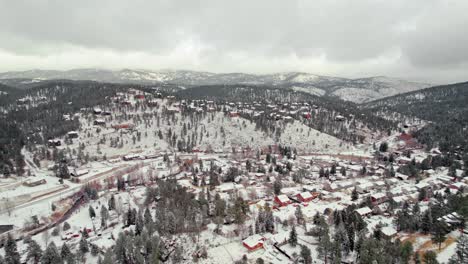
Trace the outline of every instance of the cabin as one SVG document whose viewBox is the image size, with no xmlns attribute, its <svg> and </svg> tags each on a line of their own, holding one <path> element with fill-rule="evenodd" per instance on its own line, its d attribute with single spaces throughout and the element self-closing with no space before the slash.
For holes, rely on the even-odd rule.
<svg viewBox="0 0 468 264">
<path fill-rule="evenodd" d="M 303 112 L 302 115 L 303 118 L 307 119 L 311 119 L 311 117 L 312 117 L 310 112 Z"/>
<path fill-rule="evenodd" d="M 229 112 L 229 117 L 233 118 L 234 117 L 239 117 L 240 116 L 239 112 L 234 111 L 230 111 L 232 112 Z"/>
<path fill-rule="evenodd" d="M 337 115 L 336 117 L 335 115 L 335 121 L 341 121 L 339 122 L 344 121 L 345 121 L 345 117 L 341 115 Z"/>
<path fill-rule="evenodd" d="M 296 195 L 296 196 L 299 201 L 304 202 L 308 202 L 312 201 L 315 197 L 309 192 L 303 192 Z"/>
<path fill-rule="evenodd" d="M 102 109 L 100 108 L 94 108 L 93 111 L 94 114 L 97 115 L 101 114 L 102 113 Z"/>
<path fill-rule="evenodd" d="M 243 240 L 242 243 L 245 248 L 247 248 L 249 252 L 251 252 L 261 248 L 263 248 L 263 246 L 265 238 L 258 234 L 256 234 L 251 236 L 250 236 Z"/>
<path fill-rule="evenodd" d="M 140 100 L 145 99 L 145 96 L 142 94 L 138 94 L 134 96 L 135 99 L 139 99 Z"/>
<path fill-rule="evenodd" d="M 277 205 L 281 207 L 283 206 L 286 206 L 292 203 L 292 202 L 287 196 L 283 194 L 284 195 L 279 195 L 274 198 L 275 203 L 279 204 Z"/>
<path fill-rule="evenodd" d="M 123 158 L 124 161 L 128 161 L 140 159 L 141 158 L 140 155 L 136 154 L 128 154 L 130 155 L 125 155 Z"/>
<path fill-rule="evenodd" d="M 382 193 L 375 193 L 377 194 L 373 194 L 370 196 L 371 198 L 372 203 L 379 204 L 384 202 L 388 199 L 387 198 L 386 194 Z"/>
<path fill-rule="evenodd" d="M 384 237 L 388 238 L 386 239 L 391 239 L 395 237 L 396 237 L 396 236 L 398 232 L 393 227 L 389 226 L 386 226 L 381 228 L 381 231 Z"/>
<path fill-rule="evenodd" d="M 79 136 L 78 132 L 74 131 L 71 131 L 67 133 L 67 137 L 71 139 L 76 138 L 80 137 Z"/>
<path fill-rule="evenodd" d="M 372 211 L 369 207 L 365 206 L 367 207 L 363 207 L 355 210 L 355 212 L 359 214 L 362 218 L 363 217 L 370 215 L 372 212 Z"/>
<path fill-rule="evenodd" d="M 46 183 L 46 181 L 47 180 L 43 179 L 36 180 L 29 179 L 25 181 L 24 180 L 23 185 L 29 187 L 33 187 L 41 185 Z"/>
<path fill-rule="evenodd" d="M 117 125 L 112 125 L 112 128 L 117 129 L 115 130 L 122 129 L 132 129 L 134 127 L 133 124 L 115 124 Z"/>
<path fill-rule="evenodd" d="M 102 126 L 106 124 L 106 121 L 103 119 L 98 119 L 94 120 L 93 124 L 96 125 Z"/>
<path fill-rule="evenodd" d="M 48 146 L 51 147 L 61 146 L 61 140 L 57 139 L 51 139 L 49 140 L 48 141 Z"/>
</svg>

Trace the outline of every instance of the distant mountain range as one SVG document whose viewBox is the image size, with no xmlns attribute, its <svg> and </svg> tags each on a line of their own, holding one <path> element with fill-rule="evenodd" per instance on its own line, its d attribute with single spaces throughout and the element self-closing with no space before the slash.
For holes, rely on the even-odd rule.
<svg viewBox="0 0 468 264">
<path fill-rule="evenodd" d="M 0 73 L 0 82 L 6 84 L 39 82 L 43 80 L 59 79 L 82 80 L 90 80 L 102 82 L 150 84 L 174 84 L 186 88 L 203 85 L 217 85 L 224 84 L 229 85 L 242 84 L 271 86 L 305 92 L 319 96 L 327 96 L 338 97 L 344 100 L 360 103 L 367 102 L 402 93 L 413 91 L 429 87 L 431 84 L 413 82 L 380 76 L 376 77 L 353 79 L 315 75 L 310 73 L 292 72 L 259 75 L 242 73 L 215 73 L 180 70 L 166 70 L 156 71 L 124 69 L 120 70 L 88 69 L 75 69 L 66 71 L 46 70 L 40 70 L 20 71 Z"/>
</svg>

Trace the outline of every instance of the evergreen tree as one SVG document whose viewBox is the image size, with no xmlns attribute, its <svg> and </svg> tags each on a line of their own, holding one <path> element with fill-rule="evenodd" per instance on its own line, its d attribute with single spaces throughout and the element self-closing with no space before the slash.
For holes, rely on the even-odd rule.
<svg viewBox="0 0 468 264">
<path fill-rule="evenodd" d="M 94 209 L 90 204 L 89 209 L 89 214 L 91 219 L 95 218 L 96 216 L 96 214 Z"/>
<path fill-rule="evenodd" d="M 423 259 L 425 264 L 438 264 L 439 262 L 437 260 L 437 254 L 433 251 L 430 250 L 425 252 Z"/>
<path fill-rule="evenodd" d="M 108 202 L 108 207 L 109 211 L 114 210 L 115 210 L 115 197 L 116 196 L 112 195 Z"/>
<path fill-rule="evenodd" d="M 441 245 L 446 239 L 446 232 L 445 227 L 443 223 L 439 221 L 437 221 L 434 225 L 431 238 L 433 242 L 438 244 L 439 249 L 440 251 Z"/>
<path fill-rule="evenodd" d="M 104 205 L 102 206 L 101 207 L 100 213 L 101 221 L 101 227 L 103 228 L 107 227 L 107 222 L 109 217 L 109 213 L 106 207 Z"/>
<path fill-rule="evenodd" d="M 79 248 L 80 252 L 84 254 L 88 252 L 89 252 L 89 250 L 88 243 L 84 237 L 82 237 L 79 243 Z"/>
<path fill-rule="evenodd" d="M 43 254 L 41 260 L 41 264 L 58 264 L 63 263 L 63 261 L 57 248 L 54 242 L 51 242 L 46 249 Z"/>
<path fill-rule="evenodd" d="M 282 185 L 281 181 L 278 177 L 275 181 L 273 186 L 274 192 L 275 195 L 279 195 L 281 193 Z"/>
<path fill-rule="evenodd" d="M 354 201 L 358 200 L 359 196 L 359 195 L 356 188 L 354 188 L 352 192 L 351 197 L 352 201 Z"/>
<path fill-rule="evenodd" d="M 144 222 L 143 217 L 141 211 L 139 211 L 136 218 L 135 223 L 135 231 L 136 235 L 140 235 L 143 230 L 144 226 Z"/>
<path fill-rule="evenodd" d="M 104 256 L 104 260 L 103 258 L 102 264 L 114 264 L 112 249 L 108 249 L 105 253 Z M 150 263 L 155 263 L 153 262 L 152 262 Z"/>
<path fill-rule="evenodd" d="M 290 232 L 288 242 L 292 247 L 295 247 L 296 246 L 298 242 L 297 239 L 297 235 L 296 231 L 295 226 L 293 226 L 291 231 Z"/>
<path fill-rule="evenodd" d="M 413 254 L 413 248 L 411 242 L 407 241 L 401 245 L 400 246 L 400 255 L 403 263 L 408 263 L 411 258 L 411 257 Z"/>
<path fill-rule="evenodd" d="M 10 234 L 8 234 L 6 242 L 4 247 L 5 255 L 5 262 L 8 264 L 19 264 L 21 263 L 20 258 L 20 256 L 17 249 L 17 244 L 16 242 Z"/>
<path fill-rule="evenodd" d="M 301 248 L 300 254 L 304 262 L 302 263 L 307 264 L 312 264 L 312 260 L 311 251 L 307 246 L 302 245 Z"/>
<path fill-rule="evenodd" d="M 61 248 L 61 252 L 60 253 L 61 257 L 63 260 L 67 260 L 72 253 L 70 249 L 66 243 L 64 243 Z"/>
<path fill-rule="evenodd" d="M 39 244 L 34 240 L 30 240 L 28 244 L 27 254 L 27 258 L 25 258 L 29 261 L 31 261 L 34 263 L 39 263 L 40 260 L 42 256 L 43 252 Z"/>
<path fill-rule="evenodd" d="M 301 206 L 297 206 L 295 210 L 295 215 L 297 223 L 300 224 L 304 222 L 304 216 L 302 211 Z"/>
<path fill-rule="evenodd" d="M 457 246 L 455 252 L 455 253 L 449 260 L 448 264 L 468 263 L 468 236 L 465 234 L 461 234 L 461 235 L 457 240 Z"/>
</svg>

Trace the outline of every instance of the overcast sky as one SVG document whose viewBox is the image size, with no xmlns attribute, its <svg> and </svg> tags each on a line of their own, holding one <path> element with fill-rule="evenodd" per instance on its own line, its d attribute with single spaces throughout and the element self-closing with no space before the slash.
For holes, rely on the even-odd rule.
<svg viewBox="0 0 468 264">
<path fill-rule="evenodd" d="M 267 73 L 289 71 L 301 71 L 325 75 L 348 77 L 359 77 L 382 75 L 435 83 L 468 81 L 468 0 L 462 0 L 282 0 L 214 0 L 208 1 L 144 0 L 82 0 L 78 1 L 52 0 L 0 0 L 0 71 L 39 69 L 103 68 L 174 69 L 183 69 L 218 72 L 234 72 Z"/>
</svg>

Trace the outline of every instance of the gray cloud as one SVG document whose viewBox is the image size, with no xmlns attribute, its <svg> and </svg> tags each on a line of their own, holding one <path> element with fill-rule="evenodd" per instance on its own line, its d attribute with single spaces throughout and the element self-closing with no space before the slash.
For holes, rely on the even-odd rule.
<svg viewBox="0 0 468 264">
<path fill-rule="evenodd" d="M 258 73 L 280 71 L 306 71 L 320 74 L 356 77 L 375 75 L 388 75 L 424 81 L 441 82 L 468 80 L 468 74 L 464 71 L 468 63 L 468 35 L 464 34 L 468 25 L 468 17 L 464 13 L 468 8 L 468 2 L 463 0 L 394 0 L 390 1 L 378 0 L 291 0 L 225 1 L 217 0 L 195 1 L 92 0 L 74 1 L 46 0 L 0 0 L 0 71 L 36 68 L 54 69 L 84 67 L 122 68 L 126 67 L 155 69 L 164 68 L 175 68 L 223 72 L 238 71 Z"/>
</svg>

